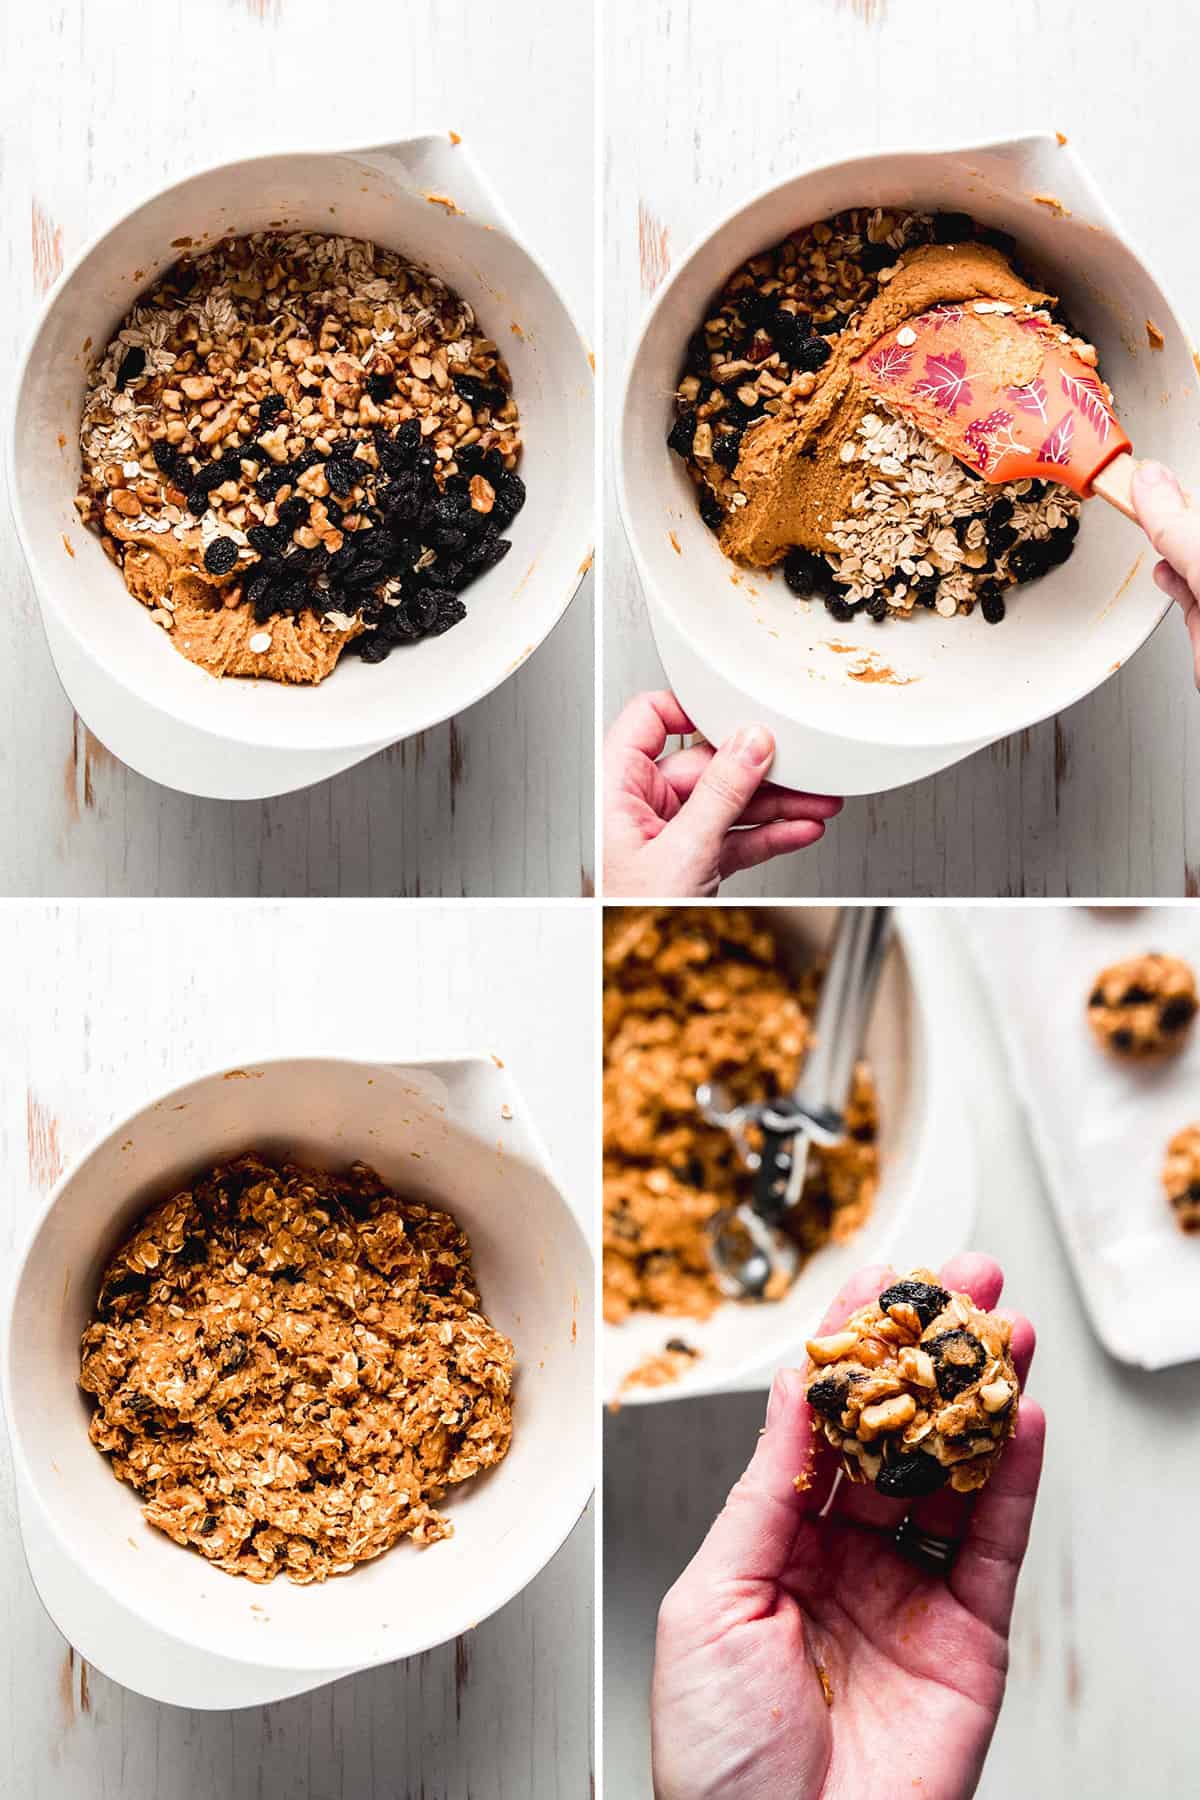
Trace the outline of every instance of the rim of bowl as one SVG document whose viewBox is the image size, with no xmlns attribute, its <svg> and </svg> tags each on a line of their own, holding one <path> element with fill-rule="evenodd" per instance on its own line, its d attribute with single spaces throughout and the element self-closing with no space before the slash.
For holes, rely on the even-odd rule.
<svg viewBox="0 0 1200 1800">
<path fill-rule="evenodd" d="M 622 385 L 617 462 L 617 495 L 621 519 L 647 603 L 660 607 L 678 630 L 686 632 L 687 619 L 649 574 L 640 549 L 640 530 L 628 483 L 628 442 L 634 405 L 633 378 L 648 333 L 689 265 L 744 213 L 796 181 L 869 162 L 884 162 L 900 156 L 935 160 L 1058 142 L 1052 132 L 1028 132 L 1009 137 L 998 137 L 909 149 L 893 146 L 860 149 L 830 161 L 799 167 L 786 177 L 762 185 L 723 213 L 714 225 L 695 236 L 650 303 L 628 356 Z M 1077 174 L 1108 229 L 1162 296 L 1169 320 L 1185 343 L 1190 341 L 1174 301 L 1097 186 L 1072 144 L 1065 147 Z M 1015 716 L 999 735 L 1005 737 L 1053 717 L 1104 686 L 1117 669 L 1109 669 L 1095 682 L 1081 681 L 1049 705 Z M 852 734 L 806 720 L 806 727 L 833 742 L 864 743 L 887 748 L 895 739 L 884 722 L 869 719 Z M 922 727 L 922 749 L 970 752 L 993 740 L 992 736 L 939 732 L 931 722 Z M 1170 597 L 1164 597 L 1144 633 L 1119 666 L 1123 667 L 1143 648 L 1172 607 Z"/>
<path fill-rule="evenodd" d="M 18 428 L 35 349 L 49 312 L 98 247 L 148 205 L 165 198 L 188 183 L 259 164 L 304 158 L 369 156 L 388 152 L 392 145 L 355 143 L 262 152 L 191 167 L 166 185 L 146 192 L 93 235 L 64 267 L 43 298 L 21 344 L 4 442 L 11 477 L 7 483 L 10 511 L 39 609 L 50 609 L 79 652 L 120 689 L 166 720 L 180 722 L 225 742 L 239 743 L 250 749 L 290 751 L 370 751 L 399 740 L 376 729 L 365 735 L 350 724 L 340 731 L 305 728 L 278 729 L 278 721 L 239 720 L 236 729 L 203 716 L 203 706 L 167 710 L 156 695 L 144 692 L 109 658 L 103 646 L 85 639 L 77 628 L 72 611 L 58 601 L 56 581 L 43 575 L 43 564 L 31 547 L 16 480 Z M 593 550 L 590 511 L 577 570 L 567 581 L 564 596 L 519 664 L 473 687 L 447 712 L 436 708 L 404 730 L 406 738 L 431 729 L 471 707 L 493 693 L 530 660 L 565 615 L 590 569 Z M 546 284 L 579 346 L 595 387 L 589 346 L 563 293 L 539 257 L 517 233 L 506 208 L 495 196 L 472 156 L 465 158 L 496 211 L 500 230 Z M 442 133 L 422 129 L 395 143 L 407 146 L 430 141 L 443 145 Z"/>
<path fill-rule="evenodd" d="M 7 1287 L 0 1364 L 0 1392 L 8 1425 L 9 1444 L 16 1472 L 50 1539 L 71 1564 L 118 1606 L 164 1637 L 238 1665 L 261 1667 L 264 1659 L 217 1643 L 211 1630 L 198 1637 L 150 1615 L 138 1596 L 111 1583 L 103 1563 L 83 1560 L 45 1504 L 30 1466 L 13 1403 L 12 1370 L 16 1303 L 30 1253 L 66 1187 L 110 1140 L 127 1131 L 141 1116 L 186 1089 L 221 1078 L 231 1068 L 259 1068 L 307 1062 L 389 1070 L 471 1063 L 495 1072 L 493 1057 L 479 1050 L 426 1056 L 366 1057 L 338 1054 L 301 1053 L 227 1060 L 161 1090 L 93 1135 L 46 1195 L 22 1243 Z M 423 1653 L 474 1627 L 520 1594 L 563 1547 L 588 1505 L 595 1486 L 591 1458 L 576 1471 L 568 1471 L 568 1489 L 561 1519 L 535 1540 L 524 1536 L 525 1554 L 516 1549 L 494 1565 L 500 1573 L 495 1597 L 484 1606 L 466 1603 L 397 1656 L 388 1645 L 345 1668 L 379 1666 Z M 557 1182 L 535 1123 L 522 1120 L 539 1159 L 539 1169 L 555 1191 L 586 1270 L 595 1262 L 580 1222 Z M 272 1649 L 270 1667 L 305 1674 L 326 1671 L 331 1667 L 328 1655 L 300 1655 L 290 1635 Z M 378 1626 L 373 1622 L 364 1627 L 364 1636 L 378 1636 Z M 340 1659 L 331 1666 L 342 1670 Z"/>
</svg>

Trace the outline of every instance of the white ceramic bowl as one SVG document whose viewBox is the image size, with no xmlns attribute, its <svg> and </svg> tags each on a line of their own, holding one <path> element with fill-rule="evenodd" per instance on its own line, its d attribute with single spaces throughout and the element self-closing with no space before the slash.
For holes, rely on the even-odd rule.
<svg viewBox="0 0 1200 1800">
<path fill-rule="evenodd" d="M 1200 392 L 1186 332 L 1156 280 L 1128 242 L 1071 149 L 1048 136 L 939 152 L 872 154 L 797 175 L 740 207 L 689 251 L 656 297 L 631 360 L 620 437 L 620 505 L 668 680 L 703 733 L 715 742 L 748 718 L 770 725 L 779 747 L 772 775 L 789 785 L 844 794 L 884 790 L 930 774 L 981 747 L 1063 709 L 1099 685 L 1140 647 L 1168 608 L 1150 576 L 1154 559 L 1137 529 L 1099 502 L 1088 505 L 1076 552 L 1068 563 L 1012 600 L 1004 623 L 927 616 L 877 627 L 865 616 L 836 626 L 820 603 L 796 600 L 778 574 L 730 580 L 732 568 L 699 518 L 691 482 L 664 444 L 686 338 L 727 276 L 749 255 L 803 225 L 857 204 L 961 210 L 1015 235 L 1023 256 L 1094 340 L 1136 452 L 1168 461 L 1192 489 L 1200 485 Z M 872 653 L 901 680 L 854 680 L 848 671 L 862 662 L 830 649 L 831 641 Z M 1165 332 L 1165 349 L 1148 347 L 1147 318 Z M 1040 193 L 1062 201 L 1061 213 L 1033 198 Z"/>
<path fill-rule="evenodd" d="M 739 1386 L 762 1385 L 777 1366 L 798 1360 L 833 1296 L 855 1270 L 869 1263 L 894 1261 L 897 1267 L 940 1263 L 966 1244 L 973 1216 L 973 1147 L 953 1052 L 959 1009 L 938 912 L 908 908 L 896 915 L 896 934 L 883 973 L 866 1044 L 879 1093 L 881 1175 L 875 1207 L 861 1230 L 846 1244 L 828 1244 L 807 1263 L 784 1299 L 774 1303 L 725 1302 L 704 1322 L 644 1313 L 603 1329 L 604 1394 L 625 1404 L 647 1404 Z M 792 967 L 803 967 L 828 945 L 835 914 L 829 907 L 771 907 L 767 916 Z M 622 1385 L 627 1373 L 677 1335 L 701 1353 L 677 1382 L 658 1388 Z"/>
<path fill-rule="evenodd" d="M 228 798 L 262 797 L 306 786 L 465 709 L 499 685 L 539 645 L 570 603 L 589 560 L 593 485 L 593 380 L 585 346 L 549 276 L 524 246 L 462 147 L 443 134 L 374 149 L 264 156 L 219 167 L 174 185 L 127 215 L 92 244 L 54 286 L 27 351 L 17 381 L 9 457 L 13 515 L 39 598 L 52 655 L 70 699 L 101 742 L 141 773 L 186 792 Z M 443 637 L 398 650 L 374 668 L 350 655 L 316 688 L 211 677 L 179 654 L 123 585 L 95 537 L 81 528 L 73 504 L 79 465 L 77 437 L 91 346 L 103 346 L 131 303 L 177 255 L 171 240 L 204 241 L 278 224 L 376 240 L 431 268 L 468 300 L 509 361 L 523 425 L 527 503 L 512 527 L 509 556 L 468 591 L 468 618 Z M 430 199 L 447 196 L 459 211 Z"/>
<path fill-rule="evenodd" d="M 20 1492 L 76 1580 L 118 1602 L 126 1622 L 88 1653 L 106 1671 L 180 1704 L 206 1704 L 205 1696 L 170 1688 L 170 1648 L 180 1646 L 182 1667 L 195 1666 L 195 1653 L 231 1664 L 310 1675 L 312 1681 L 412 1655 L 468 1630 L 518 1593 L 547 1563 L 577 1521 L 592 1487 L 592 1263 L 581 1230 L 553 1179 L 518 1092 L 489 1056 L 398 1065 L 320 1058 L 251 1063 L 235 1078 L 225 1069 L 165 1094 L 107 1132 L 54 1187 L 16 1271 L 4 1346 L 4 1401 Z M 205 1166 L 246 1148 L 284 1152 L 326 1167 L 366 1159 L 402 1191 L 449 1206 L 469 1234 L 485 1310 L 515 1342 L 518 1362 L 513 1447 L 499 1468 L 447 1495 L 454 1536 L 425 1550 L 403 1543 L 349 1575 L 302 1589 L 281 1577 L 265 1588 L 225 1574 L 144 1523 L 135 1492 L 119 1482 L 86 1436 L 90 1404 L 78 1387 L 79 1344 L 106 1260 L 141 1209 Z M 139 1631 L 166 1645 L 168 1670 L 136 1676 Z"/>
</svg>

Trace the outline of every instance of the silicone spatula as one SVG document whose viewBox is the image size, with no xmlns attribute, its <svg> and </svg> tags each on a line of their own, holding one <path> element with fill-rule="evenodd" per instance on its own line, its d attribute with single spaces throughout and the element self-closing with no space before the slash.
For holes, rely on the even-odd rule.
<svg viewBox="0 0 1200 1800">
<path fill-rule="evenodd" d="M 1097 495 L 1134 520 L 1131 483 L 1136 464 L 1129 440 L 1116 418 L 1108 388 L 1074 350 L 1074 341 L 1062 327 L 995 301 L 969 301 L 935 308 L 890 331 L 853 365 L 856 376 L 867 388 L 976 473 L 996 485 L 1029 477 L 1059 482 L 1084 498 Z"/>
</svg>

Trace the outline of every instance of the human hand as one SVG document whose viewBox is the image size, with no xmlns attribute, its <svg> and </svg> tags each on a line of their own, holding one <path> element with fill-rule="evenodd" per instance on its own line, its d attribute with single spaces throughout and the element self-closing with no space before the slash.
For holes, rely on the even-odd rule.
<svg viewBox="0 0 1200 1800">
<path fill-rule="evenodd" d="M 1022 1399 L 1016 1430 L 987 1486 L 974 1496 L 943 1490 L 912 1503 L 842 1480 L 827 1516 L 821 1516 L 837 1477 L 837 1455 L 811 1431 L 803 1370 L 777 1374 L 757 1450 L 697 1554 L 661 1603 L 652 1694 L 654 1789 L 657 1800 L 882 1800 L 918 1792 L 922 1800 L 966 1800 L 975 1790 L 1004 1693 L 1011 1611 L 1040 1475 L 1045 1418 L 1036 1403 Z M 910 1510 L 919 1529 L 962 1543 L 947 1575 L 925 1573 L 895 1551 L 892 1533 Z M 944 1266 L 942 1285 L 969 1293 L 979 1307 L 994 1309 L 1004 1280 L 999 1266 L 982 1255 L 963 1255 Z M 829 1309 L 820 1333 L 835 1332 L 853 1310 L 876 1296 L 893 1273 L 876 1267 L 856 1274 Z M 1027 1319 L 1013 1316 L 1012 1353 L 1022 1387 L 1033 1355 L 1034 1331 Z M 794 1483 L 803 1471 L 811 1478 L 803 1492 Z"/>
<path fill-rule="evenodd" d="M 1192 646 L 1196 684 L 1200 689 L 1200 516 L 1192 507 L 1174 475 L 1160 463 L 1141 462 L 1133 474 L 1132 494 L 1139 521 L 1161 559 L 1154 569 L 1154 579 L 1159 588 L 1181 607 Z"/>
<path fill-rule="evenodd" d="M 680 897 L 713 896 L 724 877 L 814 844 L 824 833 L 824 822 L 841 811 L 842 799 L 796 792 L 763 781 L 774 753 L 774 740 L 762 726 L 736 732 L 716 750 L 703 744 L 663 756 L 668 736 L 691 733 L 695 728 L 670 692 L 643 693 L 628 704 L 607 733 L 604 750 L 604 888 L 609 897 L 657 896 Z"/>
</svg>

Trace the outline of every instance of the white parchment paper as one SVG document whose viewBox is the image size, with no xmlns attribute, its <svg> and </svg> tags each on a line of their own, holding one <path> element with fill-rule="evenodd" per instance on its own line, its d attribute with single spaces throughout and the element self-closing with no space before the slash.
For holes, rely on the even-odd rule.
<svg viewBox="0 0 1200 1800">
<path fill-rule="evenodd" d="M 1155 950 L 1182 956 L 1200 971 L 1200 907 L 1026 907 L 974 909 L 965 914 L 966 933 L 1005 1040 L 1016 1085 L 1025 1105 L 1060 1224 L 1095 1331 L 1113 1355 L 1149 1369 L 1200 1357 L 1200 1237 L 1181 1233 L 1161 1186 L 1166 1141 L 1182 1126 L 1200 1120 L 1200 1026 L 1181 1054 L 1149 1067 L 1122 1063 L 1099 1047 L 1086 1024 L 1086 1002 L 1098 971 L 1111 962 Z"/>
</svg>

